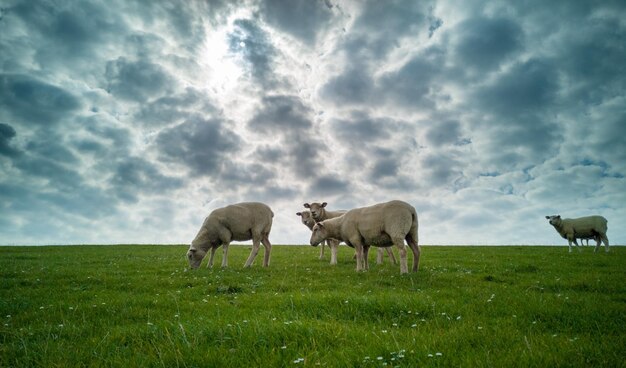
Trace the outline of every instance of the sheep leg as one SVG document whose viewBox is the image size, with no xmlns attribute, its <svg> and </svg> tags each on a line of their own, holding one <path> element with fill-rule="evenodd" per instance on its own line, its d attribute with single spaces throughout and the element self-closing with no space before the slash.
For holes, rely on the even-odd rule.
<svg viewBox="0 0 626 368">
<path fill-rule="evenodd" d="M 361 242 L 359 241 L 351 241 L 351 243 L 354 247 L 356 252 L 356 258 L 357 262 L 356 269 L 357 272 L 362 271 L 363 267 L 363 246 Z"/>
<path fill-rule="evenodd" d="M 265 234 L 262 239 L 261 242 L 262 242 L 265 249 L 264 250 L 264 259 L 263 266 L 265 267 L 269 267 L 270 260 L 271 250 L 272 247 L 268 236 L 270 234 Z"/>
<path fill-rule="evenodd" d="M 602 233 L 601 238 L 605 245 L 605 252 L 608 253 L 609 251 L 609 242 L 608 238 L 604 233 L 603 235 Z M 601 240 L 598 240 L 598 244 L 600 241 Z"/>
<path fill-rule="evenodd" d="M 207 265 L 207 268 L 211 268 L 213 267 L 214 257 L 215 253 L 217 249 L 217 247 L 212 247 L 211 250 L 209 261 Z"/>
<path fill-rule="evenodd" d="M 383 248 L 377 248 L 377 262 L 376 260 L 377 265 L 382 265 L 383 263 L 384 252 Z M 388 249 L 387 247 L 386 249 Z"/>
<path fill-rule="evenodd" d="M 402 238 L 397 238 L 393 240 L 393 243 L 398 247 L 400 256 L 400 262 L 401 274 L 405 274 L 408 273 L 407 251 L 404 243 L 404 239 Z"/>
<path fill-rule="evenodd" d="M 324 242 L 321 243 L 319 259 L 322 260 L 324 257 L 324 252 L 325 242 Z M 328 239 L 326 242 L 327 243 L 328 243 Z"/>
<path fill-rule="evenodd" d="M 331 257 L 330 264 L 332 265 L 336 265 L 337 263 L 337 257 L 339 242 L 335 240 L 328 240 L 330 249 L 331 251 Z"/>
<path fill-rule="evenodd" d="M 250 267 L 252 263 L 256 257 L 259 251 L 260 246 L 260 242 L 258 238 L 259 237 L 254 237 L 253 240 L 253 246 L 249 256 L 244 266 L 245 268 Z"/>
<path fill-rule="evenodd" d="M 364 269 L 365 271 L 369 270 L 368 258 L 368 254 L 370 246 L 368 245 L 364 245 L 363 248 L 363 253 Z"/>
<path fill-rule="evenodd" d="M 417 239 L 413 239 L 413 237 L 409 235 L 406 238 L 407 243 L 411 249 L 411 250 L 413 254 L 413 261 L 412 272 L 417 272 L 419 269 L 419 265 L 421 250 L 418 244 Z"/>
<path fill-rule="evenodd" d="M 392 250 L 392 247 L 387 247 L 385 249 L 389 257 L 392 261 L 394 265 L 397 265 L 398 263 Z"/>
<path fill-rule="evenodd" d="M 227 242 L 226 241 L 223 245 L 223 251 L 222 268 L 228 267 L 228 251 L 229 243 Z"/>
</svg>

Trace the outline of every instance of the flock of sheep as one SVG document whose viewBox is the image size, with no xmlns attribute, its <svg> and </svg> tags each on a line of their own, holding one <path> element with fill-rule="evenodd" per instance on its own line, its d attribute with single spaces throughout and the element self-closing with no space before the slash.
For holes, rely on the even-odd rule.
<svg viewBox="0 0 626 368">
<path fill-rule="evenodd" d="M 312 232 L 310 242 L 313 247 L 322 244 L 321 259 L 324 251 L 323 242 L 327 244 L 331 250 L 331 264 L 337 264 L 337 249 L 340 241 L 354 248 L 357 264 L 356 271 L 368 270 L 368 253 L 370 246 L 376 246 L 378 251 L 377 262 L 381 264 L 384 249 L 395 264 L 396 260 L 390 248 L 395 245 L 400 253 L 400 273 L 408 273 L 407 246 L 413 253 L 412 273 L 419 269 L 420 249 L 418 242 L 418 220 L 415 208 L 406 202 L 396 200 L 365 207 L 357 208 L 347 211 L 330 211 L 326 209 L 327 203 L 305 203 L 304 207 L 308 209 L 295 213 Z M 257 255 L 262 243 L 265 249 L 263 267 L 269 266 L 271 249 L 269 238 L 274 214 L 268 205 L 257 202 L 244 202 L 216 209 L 208 215 L 186 254 L 191 268 L 197 268 L 210 250 L 210 256 L 207 266 L 212 268 L 216 249 L 223 247 L 222 267 L 228 267 L 228 247 L 231 242 L 252 240 L 253 244 L 252 249 L 244 267 L 249 267 Z M 609 242 L 606 235 L 607 221 L 603 216 L 592 216 L 573 219 L 563 219 L 558 215 L 546 217 L 559 234 L 569 242 L 569 251 L 572 252 L 572 243 L 578 247 L 577 239 L 594 239 L 597 243 L 595 250 L 596 253 L 603 241 L 607 253 L 609 249 Z"/>
</svg>

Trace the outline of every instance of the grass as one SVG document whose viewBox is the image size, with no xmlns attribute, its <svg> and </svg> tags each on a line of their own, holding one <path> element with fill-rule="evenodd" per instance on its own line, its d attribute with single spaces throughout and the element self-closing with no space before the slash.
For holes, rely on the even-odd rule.
<svg viewBox="0 0 626 368">
<path fill-rule="evenodd" d="M 270 268 L 261 268 L 259 257 L 251 269 L 242 269 L 250 247 L 236 244 L 230 248 L 229 268 L 186 270 L 185 246 L 138 246 L 0 247 L 0 367 L 154 366 L 173 367 L 242 366 L 276 367 L 321 366 L 337 367 L 498 366 L 542 367 L 553 366 L 625 366 L 626 306 L 626 248 L 613 247 L 610 254 L 593 254 L 591 246 L 580 253 L 567 254 L 567 247 L 424 247 L 420 272 L 401 276 L 397 264 L 375 265 L 371 255 L 369 272 L 355 273 L 351 249 L 340 247 L 338 266 L 317 259 L 318 250 L 307 246 L 273 246 Z"/>
</svg>

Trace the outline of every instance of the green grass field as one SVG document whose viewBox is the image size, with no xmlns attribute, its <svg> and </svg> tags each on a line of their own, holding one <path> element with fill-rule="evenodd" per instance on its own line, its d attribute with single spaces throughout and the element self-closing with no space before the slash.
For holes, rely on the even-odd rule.
<svg viewBox="0 0 626 368">
<path fill-rule="evenodd" d="M 626 366 L 626 248 L 614 246 L 609 254 L 593 254 L 591 246 L 569 255 L 566 247 L 464 247 L 424 246 L 419 273 L 400 276 L 398 264 L 375 265 L 375 252 L 370 252 L 370 271 L 357 274 L 351 249 L 341 246 L 337 267 L 318 259 L 318 250 L 308 246 L 273 246 L 270 268 L 261 268 L 262 253 L 249 270 L 241 268 L 251 247 L 235 244 L 230 247 L 229 269 L 220 269 L 221 250 L 216 257 L 217 268 L 186 271 L 185 246 L 112 246 L 0 247 L 0 367 L 152 366 L 175 367 L 289 367 L 308 366 L 348 367 L 487 366 L 491 367 Z"/>
</svg>

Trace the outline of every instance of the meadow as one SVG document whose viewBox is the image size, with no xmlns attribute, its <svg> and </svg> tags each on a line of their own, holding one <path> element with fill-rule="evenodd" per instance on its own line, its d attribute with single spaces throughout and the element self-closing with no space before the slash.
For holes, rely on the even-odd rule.
<svg viewBox="0 0 626 368">
<path fill-rule="evenodd" d="M 626 367 L 626 247 L 612 247 L 610 253 L 593 254 L 592 247 L 569 254 L 566 247 L 534 247 L 528 246 L 482 247 L 423 246 L 420 272 L 404 276 L 386 257 L 384 265 L 375 265 L 375 252 L 370 252 L 370 271 L 357 274 L 351 249 L 341 245 L 338 266 L 329 266 L 329 251 L 325 260 L 318 260 L 318 250 L 309 246 L 273 246 L 270 268 L 261 268 L 262 253 L 250 269 L 242 268 L 251 246 L 233 244 L 229 251 L 229 268 L 220 269 L 221 251 L 216 255 L 216 268 L 188 271 L 185 258 L 186 246 L 159 245 L 0 247 L 0 367 L 156 366 L 171 367 L 423 367 L 560 367 Z"/>
</svg>

